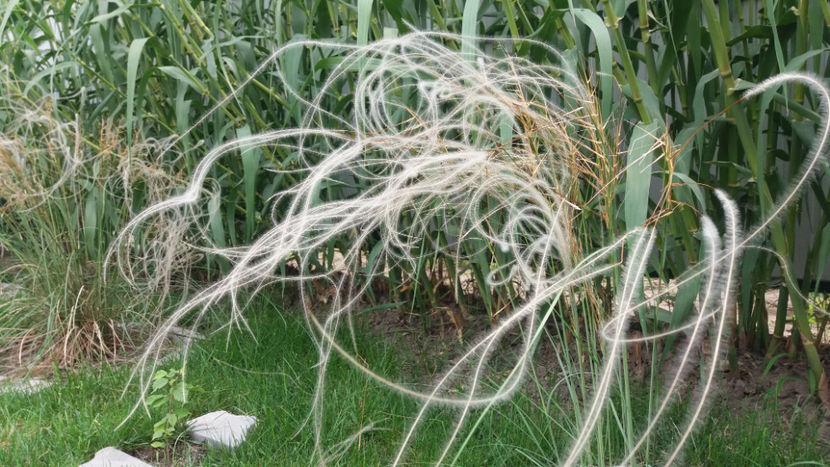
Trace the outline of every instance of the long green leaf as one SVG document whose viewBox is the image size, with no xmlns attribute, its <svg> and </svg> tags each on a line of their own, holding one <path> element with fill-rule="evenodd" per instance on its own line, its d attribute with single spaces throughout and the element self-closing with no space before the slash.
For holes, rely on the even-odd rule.
<svg viewBox="0 0 830 467">
<path fill-rule="evenodd" d="M 358 13 L 357 36 L 357 45 L 366 45 L 368 42 L 369 28 L 370 30 L 371 14 L 373 0 L 358 0 Z"/>
<path fill-rule="evenodd" d="M 145 45 L 150 38 L 141 38 L 133 41 L 130 45 L 128 54 L 127 73 L 127 96 L 126 119 L 126 126 L 128 146 L 132 147 L 132 134 L 136 93 L 136 82 L 139 62 Z"/>
<path fill-rule="evenodd" d="M 158 70 L 171 77 L 192 88 L 199 93 L 206 94 L 207 90 L 203 84 L 191 73 L 185 71 L 177 67 L 171 66 L 159 66 Z"/>
<path fill-rule="evenodd" d="M 586 9 L 575 8 L 571 10 L 574 17 L 587 26 L 591 31 L 595 39 L 600 71 L 602 75 L 599 79 L 600 83 L 601 97 L 601 107 L 603 115 L 610 116 L 613 96 L 613 86 L 614 80 L 612 67 L 613 62 L 611 37 L 605 24 L 601 18 L 594 12 Z"/>
<path fill-rule="evenodd" d="M 2 20 L 0 20 L 0 38 L 4 37 L 5 27 L 12 13 L 19 2 L 19 0 L 10 0 L 5 7 L 3 15 Z"/>
<path fill-rule="evenodd" d="M 473 52 L 476 47 L 476 38 L 478 34 L 478 24 L 479 0 L 468 0 L 465 2 L 462 20 L 462 41 L 461 48 L 462 54 L 467 60 L 472 60 Z"/>
<path fill-rule="evenodd" d="M 243 165 L 243 183 L 245 200 L 246 216 L 246 241 L 250 241 L 253 237 L 256 219 L 256 183 L 262 152 L 259 148 L 248 148 L 243 151 L 241 156 Z M 251 136 L 250 126 L 246 125 L 236 131 L 237 138 L 243 139 Z"/>
<path fill-rule="evenodd" d="M 133 6 L 133 2 L 130 2 L 123 5 L 109 13 L 101 14 L 91 19 L 89 23 L 102 23 L 110 19 L 115 18 L 120 16 L 128 10 Z"/>
<path fill-rule="evenodd" d="M 632 229 L 644 224 L 647 216 L 649 201 L 649 192 L 652 175 L 652 165 L 654 160 L 653 149 L 657 140 L 659 127 L 655 122 L 648 125 L 638 124 L 633 130 L 629 139 L 630 143 L 627 159 L 623 206 L 625 225 L 627 229 Z"/>
</svg>

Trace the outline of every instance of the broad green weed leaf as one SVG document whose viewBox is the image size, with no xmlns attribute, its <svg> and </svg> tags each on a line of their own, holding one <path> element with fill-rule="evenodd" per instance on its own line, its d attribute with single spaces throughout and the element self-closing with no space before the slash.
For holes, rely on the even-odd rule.
<svg viewBox="0 0 830 467">
<path fill-rule="evenodd" d="M 161 377 L 154 380 L 152 384 L 152 390 L 155 391 L 159 390 L 167 386 L 169 382 L 168 378 Z"/>
</svg>

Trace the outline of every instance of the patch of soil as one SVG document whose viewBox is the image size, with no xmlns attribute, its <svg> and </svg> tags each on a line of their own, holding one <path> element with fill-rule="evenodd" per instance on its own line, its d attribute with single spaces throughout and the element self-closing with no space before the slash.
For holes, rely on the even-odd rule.
<svg viewBox="0 0 830 467">
<path fill-rule="evenodd" d="M 205 456 L 207 447 L 202 444 L 186 442 L 187 441 L 178 441 L 165 452 L 165 448 L 153 448 L 149 446 L 143 446 L 138 448 L 129 454 L 143 461 L 159 467 L 175 467 L 199 465 L 201 459 Z"/>
<path fill-rule="evenodd" d="M 806 359 L 802 354 L 792 358 L 784 356 L 774 361 L 767 372 L 769 364 L 762 355 L 749 352 L 739 354 L 737 368 L 729 368 L 728 363 L 722 373 L 715 397 L 725 401 L 731 407 L 741 410 L 760 410 L 766 397 L 775 401 L 778 414 L 783 420 L 791 420 L 797 410 L 807 415 L 814 415 L 819 418 L 818 437 L 825 447 L 830 447 L 830 407 L 824 406 L 817 396 L 811 394 Z M 830 346 L 822 346 L 819 351 L 824 368 L 830 368 Z"/>
<path fill-rule="evenodd" d="M 404 358 L 399 379 L 405 386 L 428 394 L 450 368 L 469 350 L 472 344 L 495 328 L 486 314 L 465 315 L 461 329 L 454 324 L 455 320 L 446 315 L 453 310 L 451 304 L 439 307 L 424 316 L 418 313 L 400 313 L 394 310 L 373 311 L 363 314 L 358 321 L 368 328 L 370 333 L 395 346 L 397 356 Z M 571 395 L 567 384 L 562 384 L 567 372 L 561 368 L 557 353 L 562 354 L 556 343 L 543 336 L 533 353 L 527 375 L 517 390 L 536 403 L 547 403 L 550 392 L 555 390 L 560 407 L 569 406 Z M 524 322 L 505 332 L 490 355 L 480 376 L 480 384 L 477 390 L 478 396 L 488 396 L 494 393 L 495 388 L 507 381 L 525 345 L 526 327 Z M 443 395 L 450 397 L 462 397 L 468 394 L 470 383 L 480 356 L 474 356 L 461 366 L 447 385 Z M 587 385 L 591 386 L 591 378 L 587 374 L 581 376 Z M 584 358 L 581 364 L 587 368 L 591 364 Z"/>
<path fill-rule="evenodd" d="M 453 304 L 437 307 L 425 314 L 414 312 L 401 312 L 391 309 L 375 311 L 359 314 L 358 322 L 368 329 L 373 334 L 401 349 L 405 349 L 401 378 L 414 386 L 424 389 L 429 387 L 459 358 L 469 349 L 469 345 L 492 329 L 489 319 L 481 315 L 469 315 Z M 516 336 L 506 335 L 502 340 L 501 348 L 508 342 L 513 342 Z M 459 372 L 460 378 L 472 371 L 470 367 Z"/>
</svg>

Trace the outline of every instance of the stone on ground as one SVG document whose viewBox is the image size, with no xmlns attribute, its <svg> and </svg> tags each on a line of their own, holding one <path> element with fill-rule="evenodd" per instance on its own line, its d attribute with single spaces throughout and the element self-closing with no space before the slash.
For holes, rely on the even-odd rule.
<svg viewBox="0 0 830 467">
<path fill-rule="evenodd" d="M 151 467 L 153 466 L 140 460 L 113 447 L 107 447 L 96 452 L 94 458 L 88 462 L 80 465 L 80 467 Z"/>
<path fill-rule="evenodd" d="M 188 344 L 192 344 L 192 341 L 196 341 L 204 339 L 203 335 L 191 329 L 188 329 L 177 326 L 170 327 L 169 337 L 176 343 L 180 345 Z"/>
<path fill-rule="evenodd" d="M 190 432 L 190 436 L 193 440 L 207 444 L 215 447 L 234 448 L 244 441 L 249 431 L 256 423 L 256 417 L 244 415 L 236 415 L 220 410 L 203 415 L 187 422 Z"/>
<path fill-rule="evenodd" d="M 10 299 L 15 297 L 22 289 L 20 285 L 12 283 L 6 283 L 0 282 L 0 299 Z"/>
<path fill-rule="evenodd" d="M 28 379 L 13 379 L 2 376 L 0 376 L 0 394 L 7 393 L 15 393 L 30 394 L 35 393 L 50 386 L 52 382 L 41 380 L 36 378 Z"/>
</svg>

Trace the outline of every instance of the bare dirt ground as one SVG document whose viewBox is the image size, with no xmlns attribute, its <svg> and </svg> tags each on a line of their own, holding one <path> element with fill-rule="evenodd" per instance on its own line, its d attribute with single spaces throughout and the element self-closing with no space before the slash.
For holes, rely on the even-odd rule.
<svg viewBox="0 0 830 467">
<path fill-rule="evenodd" d="M 149 446 L 143 446 L 134 451 L 130 454 L 139 459 L 158 467 L 168 467 L 191 466 L 199 465 L 200 460 L 204 457 L 206 448 L 203 444 L 192 443 L 182 440 L 175 443 L 171 449 L 166 453 L 164 448 L 156 449 Z"/>
<path fill-rule="evenodd" d="M 785 421 L 791 420 L 795 412 L 799 410 L 805 414 L 814 414 L 820 417 L 819 438 L 826 446 L 830 446 L 830 408 L 824 406 L 816 395 L 811 395 L 806 360 L 802 355 L 797 355 L 793 358 L 781 357 L 770 366 L 763 356 L 755 353 L 745 352 L 738 356 L 737 369 L 726 369 L 723 373 L 715 396 L 727 402 L 729 406 L 741 410 L 760 410 L 766 397 L 775 401 L 779 416 Z M 820 348 L 820 356 L 825 369 L 830 368 L 830 345 Z"/>
</svg>

